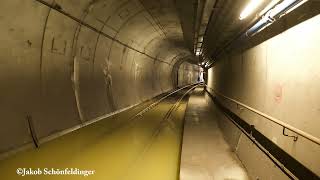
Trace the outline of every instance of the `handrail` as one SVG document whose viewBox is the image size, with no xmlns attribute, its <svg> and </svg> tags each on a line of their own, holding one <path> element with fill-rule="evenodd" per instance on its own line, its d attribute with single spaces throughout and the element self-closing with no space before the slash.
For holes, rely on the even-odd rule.
<svg viewBox="0 0 320 180">
<path fill-rule="evenodd" d="M 231 101 L 246 108 L 255 113 L 277 124 L 292 131 L 317 144 L 320 145 L 320 139 L 311 135 L 311 134 L 305 132 L 288 124 L 281 121 L 264 113 L 253 108 L 238 101 L 224 95 L 211 88 L 206 85 L 204 85 L 213 91 L 214 93 Z"/>
</svg>

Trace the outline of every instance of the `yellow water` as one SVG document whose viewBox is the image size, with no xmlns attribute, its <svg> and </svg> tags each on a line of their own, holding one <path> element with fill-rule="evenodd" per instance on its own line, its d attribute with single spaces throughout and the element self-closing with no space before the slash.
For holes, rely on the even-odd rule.
<svg viewBox="0 0 320 180">
<path fill-rule="evenodd" d="M 173 180 L 178 179 L 182 125 L 186 102 L 183 102 L 177 110 L 167 122 L 161 123 L 163 118 L 174 102 L 166 100 L 165 101 L 146 113 L 142 117 L 129 121 L 131 117 L 146 106 L 149 102 L 120 114 L 114 117 L 103 120 L 41 145 L 39 149 L 31 149 L 17 154 L 0 162 L 0 179 L 6 180 L 23 179 L 30 179 L 34 180 L 39 179 L 80 179 L 129 180 Z M 39 175 L 19 176 L 16 172 L 17 168 L 38 168 L 42 171 L 46 168 L 57 168 L 61 169 L 70 168 L 77 168 L 81 170 L 94 170 L 94 174 L 86 177 L 78 175 Z"/>
</svg>

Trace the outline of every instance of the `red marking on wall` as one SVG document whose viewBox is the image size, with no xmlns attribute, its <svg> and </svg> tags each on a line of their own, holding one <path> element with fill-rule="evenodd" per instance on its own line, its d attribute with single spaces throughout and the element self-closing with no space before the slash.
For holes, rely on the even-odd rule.
<svg viewBox="0 0 320 180">
<path fill-rule="evenodd" d="M 274 99 L 276 103 L 280 103 L 282 99 L 282 96 L 283 94 L 282 95 L 283 87 L 281 84 L 276 84 L 274 88 Z"/>
</svg>

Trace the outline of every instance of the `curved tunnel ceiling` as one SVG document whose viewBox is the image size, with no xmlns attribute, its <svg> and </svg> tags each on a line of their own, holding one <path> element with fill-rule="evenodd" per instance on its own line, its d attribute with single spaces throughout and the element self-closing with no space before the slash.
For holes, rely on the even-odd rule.
<svg viewBox="0 0 320 180">
<path fill-rule="evenodd" d="M 99 30 L 127 45 L 129 49 L 137 50 L 146 54 L 152 58 L 160 61 L 174 64 L 169 58 L 175 54 L 179 54 L 180 51 L 188 52 L 184 46 L 183 40 L 183 36 L 179 20 L 176 14 L 172 1 L 144 1 L 140 0 L 132 1 L 124 0 L 120 1 L 110 0 L 108 1 L 104 0 L 88 1 L 86 3 L 82 3 L 82 6 L 78 4 L 78 12 L 82 11 L 82 13 L 75 14 L 76 17 L 80 18 L 85 22 Z M 57 3 L 61 8 L 69 5 L 63 1 L 59 4 L 57 0 Z M 74 9 L 71 2 L 72 11 Z M 157 56 L 161 53 L 162 57 Z M 175 48 L 175 50 L 171 50 L 171 48 Z"/>
<path fill-rule="evenodd" d="M 170 58 L 183 52 L 187 55 L 191 55 L 184 45 L 183 34 L 179 19 L 177 15 L 173 1 L 167 0 L 160 1 L 134 0 L 88 0 L 84 1 L 46 0 L 35 0 L 52 8 L 49 11 L 58 11 L 79 22 L 85 27 L 100 33 L 99 36 L 103 36 L 111 39 L 129 49 L 147 56 L 155 60 L 172 64 L 174 64 Z M 56 12 L 49 12 L 47 22 L 50 21 L 51 17 Z M 157 56 L 161 54 L 162 57 Z"/>
</svg>

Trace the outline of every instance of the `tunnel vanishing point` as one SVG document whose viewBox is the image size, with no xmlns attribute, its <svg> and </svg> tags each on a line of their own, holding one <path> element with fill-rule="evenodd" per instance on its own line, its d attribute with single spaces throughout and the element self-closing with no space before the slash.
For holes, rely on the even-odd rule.
<svg viewBox="0 0 320 180">
<path fill-rule="evenodd" d="M 307 180 L 320 179 L 320 0 L 0 0 L 0 7 L 0 176 L 1 180 L 29 179 L 36 180 L 56 179 L 131 180 L 245 180 L 249 179 L 270 180 L 298 179 Z"/>
</svg>

